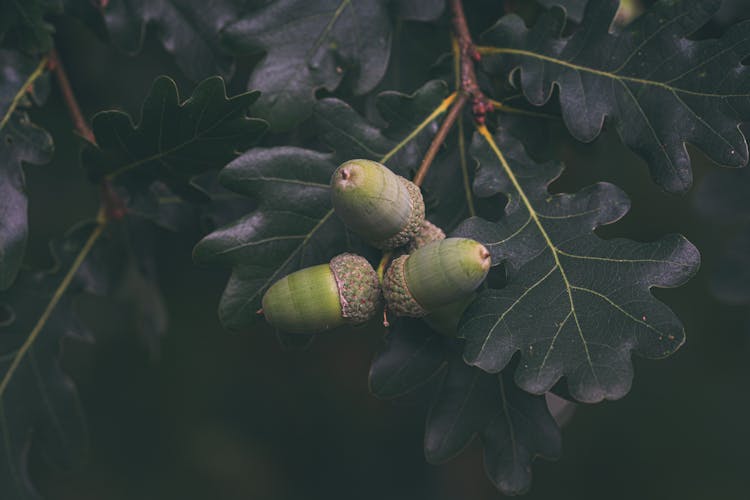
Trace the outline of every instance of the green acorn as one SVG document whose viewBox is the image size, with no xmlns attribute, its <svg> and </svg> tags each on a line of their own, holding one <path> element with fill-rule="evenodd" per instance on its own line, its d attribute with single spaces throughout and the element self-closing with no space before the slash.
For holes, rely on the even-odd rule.
<svg viewBox="0 0 750 500">
<path fill-rule="evenodd" d="M 472 293 L 482 282 L 488 273 L 491 262 L 490 254 L 482 244 L 471 239 L 459 238 L 447 238 L 427 245 L 408 255 L 401 256 L 394 260 L 386 273 L 383 283 L 383 291 L 389 311 L 399 316 L 423 317 L 439 308 L 464 298 Z"/>
<path fill-rule="evenodd" d="M 461 318 L 464 312 L 477 296 L 476 292 L 471 294 L 459 300 L 438 308 L 423 318 L 423 319 L 431 328 L 437 332 L 447 336 L 454 337 L 458 335 L 458 326 Z"/>
<path fill-rule="evenodd" d="M 419 230 L 424 219 L 424 204 L 420 190 L 416 185 L 404 178 L 395 174 L 386 167 L 374 161 L 359 159 L 344 162 L 333 174 L 331 181 L 332 203 L 337 214 L 346 225 L 372 245 L 382 250 L 389 250 L 406 244 Z"/>
<path fill-rule="evenodd" d="M 416 250 L 426 245 L 435 241 L 443 240 L 446 236 L 443 230 L 429 221 L 425 219 L 422 223 L 419 230 L 408 243 L 407 249 L 408 253 L 412 253 Z"/>
<path fill-rule="evenodd" d="M 375 271 L 366 259 L 356 254 L 346 253 L 334 257 L 329 263 L 302 269 L 286 276 L 272 285 L 266 292 L 262 300 L 263 314 L 269 323 L 280 330 L 291 333 L 317 333 L 348 324 L 359 324 L 367 321 L 373 317 L 381 305 L 379 280 Z"/>
</svg>

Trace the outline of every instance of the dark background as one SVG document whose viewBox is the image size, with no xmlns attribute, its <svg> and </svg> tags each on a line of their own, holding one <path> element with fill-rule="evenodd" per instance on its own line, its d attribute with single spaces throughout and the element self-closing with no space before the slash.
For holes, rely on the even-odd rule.
<svg viewBox="0 0 750 500">
<path fill-rule="evenodd" d="M 283 351 L 265 324 L 252 331 L 230 333 L 221 328 L 215 311 L 228 272 L 193 266 L 190 253 L 202 232 L 175 235 L 161 230 L 143 238 L 156 249 L 158 276 L 171 318 L 158 360 L 153 360 L 129 318 L 110 310 L 105 299 L 83 298 L 78 307 L 96 335 L 96 344 L 66 343 L 64 365 L 77 384 L 91 431 L 90 459 L 71 471 L 57 470 L 32 449 L 32 475 L 45 497 L 51 500 L 126 499 L 487 499 L 500 497 L 485 475 L 477 442 L 450 463 L 435 467 L 425 463 L 422 445 L 426 408 L 422 401 L 382 402 L 369 395 L 367 385 L 369 362 L 382 341 L 383 330 L 377 327 L 333 332 L 319 338 L 307 352 Z M 598 232 L 604 237 L 623 236 L 647 242 L 672 231 L 684 234 L 702 251 L 703 263 L 697 276 L 680 289 L 654 291 L 685 323 L 688 341 L 677 354 L 661 362 L 635 359 L 636 377 L 630 394 L 620 401 L 581 407 L 563 431 L 564 455 L 559 462 L 536 461 L 530 499 L 743 499 L 750 492 L 748 362 L 748 307 L 722 305 L 709 294 L 708 281 L 725 245 L 738 228 L 702 218 L 694 208 L 693 192 L 682 198 L 663 193 L 650 180 L 645 164 L 621 145 L 611 128 L 590 145 L 573 142 L 560 122 L 549 125 L 553 154 L 566 162 L 569 171 L 552 188 L 569 191 L 601 179 L 618 183 L 632 197 L 633 209 L 623 220 Z M 116 52 L 72 19 L 59 19 L 57 43 L 86 116 L 115 106 L 138 116 L 139 105 L 157 74 L 167 74 L 177 79 L 183 97 L 194 85 L 182 78 L 170 57 L 151 36 L 142 55 L 132 59 Z M 52 133 L 57 144 L 54 162 L 40 167 L 27 167 L 32 236 L 28 262 L 37 265 L 50 264 L 46 242 L 80 220 L 95 216 L 99 193 L 87 184 L 76 160 L 80 146 L 59 95 L 54 88 L 49 101 L 33 118 Z M 696 182 L 715 167 L 695 148 L 691 148 Z M 236 78 L 232 90 L 243 91 L 242 78 Z"/>
</svg>

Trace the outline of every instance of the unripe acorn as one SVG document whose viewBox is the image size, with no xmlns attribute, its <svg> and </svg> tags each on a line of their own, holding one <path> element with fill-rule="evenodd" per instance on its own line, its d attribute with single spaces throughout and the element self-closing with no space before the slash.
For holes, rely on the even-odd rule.
<svg viewBox="0 0 750 500">
<path fill-rule="evenodd" d="M 424 203 L 419 187 L 377 162 L 363 159 L 354 159 L 346 162 L 339 166 L 332 176 L 331 183 L 332 202 L 336 213 L 348 227 L 372 245 L 382 250 L 389 250 L 406 244 L 419 230 L 424 219 Z"/>
<path fill-rule="evenodd" d="M 416 250 L 426 245 L 435 241 L 439 241 L 445 239 L 446 236 L 443 230 L 429 221 L 425 219 L 422 223 L 419 230 L 417 232 L 409 242 L 407 248 L 407 253 L 412 253 Z"/>
<path fill-rule="evenodd" d="M 383 291 L 389 311 L 399 316 L 422 317 L 438 308 L 464 298 L 475 290 L 482 282 L 488 273 L 491 262 L 490 254 L 482 244 L 471 239 L 459 238 L 447 238 L 427 245 L 408 255 L 401 256 L 394 260 L 386 273 L 383 283 Z"/>
<path fill-rule="evenodd" d="M 456 301 L 440 307 L 433 311 L 423 318 L 426 324 L 437 332 L 447 336 L 453 337 L 457 336 L 459 323 L 463 314 L 468 307 L 475 299 L 477 294 L 473 291 L 471 294 Z"/>
<path fill-rule="evenodd" d="M 359 324 L 367 321 L 373 317 L 381 305 L 381 295 L 378 277 L 375 271 L 366 259 L 355 254 L 346 253 L 334 257 L 329 263 L 302 269 L 290 274 L 273 284 L 266 292 L 262 300 L 262 310 L 267 322 L 280 330 L 291 333 L 317 333 L 348 324 Z"/>
</svg>

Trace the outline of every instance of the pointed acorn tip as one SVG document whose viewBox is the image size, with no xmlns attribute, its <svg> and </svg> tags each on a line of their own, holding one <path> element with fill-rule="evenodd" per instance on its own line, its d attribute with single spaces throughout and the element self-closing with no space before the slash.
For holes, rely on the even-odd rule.
<svg viewBox="0 0 750 500">
<path fill-rule="evenodd" d="M 488 250 L 483 245 L 479 245 L 478 254 L 480 258 L 481 264 L 483 269 L 489 269 L 491 262 L 491 256 Z"/>
</svg>

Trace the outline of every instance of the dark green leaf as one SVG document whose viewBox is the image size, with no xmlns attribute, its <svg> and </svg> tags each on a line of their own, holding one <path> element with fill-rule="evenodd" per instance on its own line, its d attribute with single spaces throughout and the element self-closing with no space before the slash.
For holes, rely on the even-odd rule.
<svg viewBox="0 0 750 500">
<path fill-rule="evenodd" d="M 433 21 L 439 18 L 445 9 L 445 0 L 397 0 L 399 15 L 402 19 L 420 21 Z"/>
<path fill-rule="evenodd" d="M 696 272 L 700 261 L 697 249 L 682 236 L 670 235 L 652 243 L 640 243 L 624 239 L 601 240 L 592 232 L 596 227 L 616 221 L 629 210 L 629 199 L 613 184 L 599 183 L 572 194 L 550 195 L 546 188 L 561 172 L 563 166 L 553 163 L 537 164 L 529 158 L 518 141 L 502 133 L 494 138 L 510 169 L 504 170 L 498 153 L 477 133 L 470 152 L 479 164 L 474 190 L 484 195 L 501 192 L 510 197 L 505 216 L 496 224 L 476 218 L 468 220 L 457 232 L 485 243 L 492 254 L 495 265 L 504 262 L 508 271 L 508 284 L 504 288 L 483 290 L 464 315 L 460 330 L 466 341 L 465 360 L 489 372 L 500 372 L 518 350 L 523 355 L 514 375 L 517 383 L 528 392 L 542 395 L 564 375 L 573 398 L 586 402 L 620 398 L 627 393 L 632 381 L 631 351 L 649 358 L 661 358 L 673 353 L 684 341 L 684 329 L 672 311 L 650 294 L 650 287 L 678 287 Z"/>
<path fill-rule="evenodd" d="M 562 448 L 560 431 L 548 408 L 544 396 L 533 396 L 519 389 L 513 381 L 512 377 L 501 373 L 498 377 L 501 399 L 493 419 L 481 434 L 484 451 L 484 462 L 487 475 L 498 489 L 507 494 L 520 494 L 528 491 L 532 480 L 530 463 L 538 456 L 550 460 L 556 460 L 561 456 Z"/>
<path fill-rule="evenodd" d="M 140 123 L 134 125 L 129 115 L 120 111 L 103 111 L 94 116 L 93 125 L 97 145 L 86 144 L 81 160 L 93 180 L 98 182 L 105 177 L 126 185 L 131 192 L 146 191 L 154 181 L 160 180 L 178 195 L 189 199 L 204 200 L 207 195 L 190 183 L 193 177 L 208 170 L 220 168 L 256 142 L 266 129 L 265 121 L 246 117 L 247 108 L 259 97 L 257 91 L 227 98 L 221 77 L 212 77 L 200 83 L 187 101 L 181 104 L 175 82 L 167 77 L 158 77 L 143 105 Z"/>
<path fill-rule="evenodd" d="M 326 153 L 292 147 L 254 148 L 227 166 L 220 175 L 221 182 L 232 191 L 248 196 L 257 202 L 258 208 L 241 219 L 210 234 L 196 246 L 193 256 L 201 262 L 233 265 L 233 272 L 221 301 L 220 315 L 225 326 L 235 329 L 246 327 L 257 319 L 263 293 L 275 281 L 299 268 L 322 263 L 348 249 L 356 249 L 357 239 L 348 232 L 333 212 L 330 200 L 329 185 L 332 173 L 339 164 L 351 158 L 382 159 L 396 144 L 396 140 L 363 119 L 348 105 L 335 99 L 326 99 L 318 103 L 315 110 L 318 131 L 323 140 L 334 152 Z M 402 114 L 411 123 L 417 123 L 425 118 L 423 105 L 409 107 L 408 102 L 422 102 L 423 93 L 429 94 L 434 108 L 438 106 L 445 91 L 444 86 L 428 85 L 413 96 L 404 98 L 404 106 L 418 115 Z M 397 153 L 388 165 L 399 173 L 418 162 L 417 152 L 407 147 Z"/>
<path fill-rule="evenodd" d="M 7 288 L 13 281 L 23 260 L 28 231 L 27 208 L 27 199 L 24 188 L 23 162 L 39 164 L 50 160 L 53 148 L 52 139 L 46 131 L 30 123 L 25 113 L 16 110 L 0 130 L 0 290 Z"/>
<path fill-rule="evenodd" d="M 3 451 L 0 456 L 0 497 L 9 500 L 25 500 L 38 497 L 28 476 L 27 461 L 29 443 L 32 438 L 57 463 L 68 467 L 84 456 L 87 445 L 87 433 L 75 387 L 60 369 L 59 359 L 62 339 L 73 336 L 90 340 L 90 334 L 81 326 L 73 313 L 72 297 L 80 291 L 98 291 L 102 286 L 97 281 L 97 274 L 83 264 L 70 286 L 50 315 L 36 340 L 13 373 L 9 375 L 9 368 L 19 349 L 36 324 L 83 244 L 83 239 L 89 236 L 93 226 L 85 224 L 69 234 L 61 245 L 52 248 L 59 262 L 54 270 L 47 272 L 22 272 L 12 288 L 0 294 L 0 309 L 7 312 L 0 321 L 0 380 L 8 380 L 6 388 L 0 396 L 0 445 Z"/>
<path fill-rule="evenodd" d="M 563 7 L 565 9 L 567 18 L 579 23 L 583 17 L 588 0 L 537 0 L 542 4 L 548 7 L 551 7 L 555 5 Z"/>
<path fill-rule="evenodd" d="M 5 0 L 0 3 L 0 43 L 10 41 L 15 46 L 26 52 L 33 53 L 40 53 L 49 51 L 53 45 L 52 35 L 54 31 L 53 26 L 44 20 L 45 15 L 52 13 L 61 13 L 63 3 L 59 0 Z"/>
<path fill-rule="evenodd" d="M 502 403 L 497 376 L 467 365 L 458 355 L 452 358 L 438 394 L 431 408 L 426 422 L 425 443 L 425 454 L 428 461 L 436 464 L 445 462 L 456 456 L 473 440 L 474 436 L 488 425 Z"/>
<path fill-rule="evenodd" d="M 238 329 L 250 324 L 257 316 L 262 295 L 272 283 L 297 269 L 326 261 L 347 247 L 347 232 L 333 213 L 330 202 L 329 180 L 337 164 L 331 154 L 290 147 L 272 148 L 254 148 L 233 162 L 222 171 L 221 182 L 230 189 L 258 200 L 258 209 L 235 222 L 212 233 L 199 243 L 194 252 L 195 259 L 201 262 L 232 264 L 234 270 L 221 301 L 220 316 L 225 326 Z"/>
<path fill-rule="evenodd" d="M 369 385 L 371 393 L 380 399 L 390 399 L 399 397 L 416 389 L 432 379 L 444 363 L 444 339 L 431 330 L 422 320 L 402 318 L 397 320 L 386 335 L 384 348 L 373 358 L 369 374 Z"/>
<path fill-rule="evenodd" d="M 561 433 L 548 409 L 544 396 L 534 396 L 519 389 L 513 382 L 510 376 L 490 374 L 464 364 L 458 355 L 452 361 L 441 388 L 430 410 L 426 425 L 425 452 L 428 461 L 435 463 L 445 462 L 462 451 L 478 434 L 482 439 L 486 473 L 496 487 L 507 496 L 527 492 L 531 485 L 531 464 L 538 455 L 554 461 L 561 456 Z"/>
<path fill-rule="evenodd" d="M 153 27 L 166 50 L 174 55 L 178 64 L 187 77 L 197 81 L 218 73 L 224 76 L 230 76 L 233 68 L 233 61 L 230 55 L 222 51 L 219 45 L 219 32 L 224 25 L 238 17 L 242 11 L 244 0 L 214 0 L 208 3 L 198 0 L 111 0 L 103 3 L 102 14 L 110 36 L 116 46 L 127 53 L 134 54 L 141 50 L 147 27 Z"/>
<path fill-rule="evenodd" d="M 621 31 L 612 33 L 609 28 L 619 4 L 617 0 L 589 2 L 581 28 L 568 38 L 561 38 L 564 21 L 564 11 L 556 8 L 541 17 L 533 28 L 527 29 L 519 16 L 506 16 L 482 38 L 484 43 L 494 46 L 483 59 L 491 72 L 504 74 L 519 69 L 522 91 L 530 102 L 540 106 L 549 100 L 554 86 L 558 86 L 563 117 L 572 134 L 579 140 L 589 142 L 598 136 L 606 117 L 612 119 L 624 143 L 647 161 L 656 182 L 670 191 L 683 192 L 691 186 L 692 175 L 685 143 L 693 143 L 717 163 L 730 166 L 742 166 L 748 163 L 748 144 L 737 125 L 750 117 L 750 70 L 740 62 L 750 53 L 750 21 L 731 27 L 720 39 L 693 41 L 686 38 L 709 20 L 720 4 L 719 0 L 662 1 Z"/>
<path fill-rule="evenodd" d="M 266 55 L 254 70 L 247 87 L 260 90 L 262 95 L 254 109 L 259 115 L 269 121 L 273 130 L 288 130 L 312 113 L 316 89 L 335 90 L 346 76 L 356 96 L 364 94 L 373 89 L 384 75 L 389 61 L 392 28 L 386 0 L 277 0 L 261 10 L 250 14 L 227 27 L 224 32 L 225 44 L 234 52 L 265 51 Z"/>
<path fill-rule="evenodd" d="M 448 367 L 439 383 L 439 390 L 434 394 L 426 423 L 424 447 L 426 458 L 432 463 L 442 463 L 460 453 L 477 434 L 481 437 L 485 454 L 485 466 L 488 476 L 503 494 L 517 494 L 528 490 L 531 482 L 531 463 L 538 455 L 552 460 L 559 457 L 561 450 L 561 434 L 546 405 L 544 396 L 531 395 L 517 388 L 509 376 L 490 374 L 465 364 L 461 358 L 460 353 L 445 337 L 429 331 L 420 320 L 398 321 L 386 338 L 385 345 L 372 362 L 370 374 L 370 386 L 375 396 L 388 399 L 405 395 L 436 379 L 435 375 L 446 363 Z"/>
</svg>

